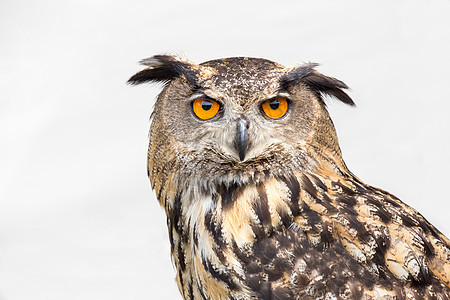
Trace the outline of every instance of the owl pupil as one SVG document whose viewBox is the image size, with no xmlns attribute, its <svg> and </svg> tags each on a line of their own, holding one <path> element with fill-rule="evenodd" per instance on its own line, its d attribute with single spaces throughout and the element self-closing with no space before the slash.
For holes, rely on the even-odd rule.
<svg viewBox="0 0 450 300">
<path fill-rule="evenodd" d="M 210 110 L 212 107 L 212 103 L 210 101 L 206 101 L 206 100 L 202 102 L 202 109 L 206 111 Z"/>
<path fill-rule="evenodd" d="M 278 100 L 274 99 L 272 100 L 271 100 L 269 104 L 271 108 L 271 109 L 275 110 L 278 109 L 280 104 Z"/>
</svg>

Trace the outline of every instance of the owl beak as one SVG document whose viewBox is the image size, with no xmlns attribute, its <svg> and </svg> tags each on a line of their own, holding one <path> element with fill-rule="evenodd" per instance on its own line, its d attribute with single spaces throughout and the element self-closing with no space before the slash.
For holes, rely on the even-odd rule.
<svg viewBox="0 0 450 300">
<path fill-rule="evenodd" d="M 248 146 L 248 135 L 247 131 L 248 127 L 248 121 L 244 119 L 239 119 L 237 122 L 237 133 L 236 137 L 235 146 L 238 152 L 240 161 L 244 161 Z"/>
</svg>

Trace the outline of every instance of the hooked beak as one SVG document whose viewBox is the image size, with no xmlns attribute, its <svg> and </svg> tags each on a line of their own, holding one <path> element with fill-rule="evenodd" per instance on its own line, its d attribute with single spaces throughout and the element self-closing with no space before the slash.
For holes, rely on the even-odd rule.
<svg viewBox="0 0 450 300">
<path fill-rule="evenodd" d="M 240 161 L 244 161 L 248 146 L 248 135 L 247 131 L 248 127 L 248 121 L 244 119 L 239 119 L 237 122 L 237 133 L 235 142 L 235 146 L 238 152 Z"/>
</svg>

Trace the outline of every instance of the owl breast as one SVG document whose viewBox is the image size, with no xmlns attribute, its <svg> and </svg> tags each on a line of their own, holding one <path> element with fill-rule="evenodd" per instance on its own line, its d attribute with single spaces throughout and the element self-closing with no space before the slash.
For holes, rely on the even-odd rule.
<svg viewBox="0 0 450 300">
<path fill-rule="evenodd" d="M 409 295 L 418 299 L 425 299 L 430 295 L 448 297 L 448 292 L 444 284 L 430 275 L 428 269 L 421 274 L 420 268 L 427 268 L 422 260 L 414 258 L 417 253 L 412 253 L 411 259 L 417 262 L 419 272 L 400 264 L 395 267 L 386 266 L 391 240 L 388 227 L 390 210 L 397 207 L 396 200 L 381 192 L 375 193 L 369 191 L 367 186 L 357 182 L 344 182 L 309 174 L 296 173 L 286 178 L 271 178 L 260 184 L 240 186 L 236 185 L 220 186 L 212 193 L 203 193 L 189 188 L 183 192 L 177 190 L 173 205 L 168 212 L 168 220 L 173 259 L 178 267 L 177 280 L 180 290 L 186 299 L 374 299 L 385 296 L 389 299 L 402 299 Z M 385 198 L 386 203 L 381 208 L 378 204 L 363 212 L 352 211 L 353 207 L 363 207 L 371 203 L 370 197 Z M 417 276 L 418 285 L 405 286 L 405 279 Z M 424 238 L 416 244 L 426 245 L 430 242 Z"/>
</svg>

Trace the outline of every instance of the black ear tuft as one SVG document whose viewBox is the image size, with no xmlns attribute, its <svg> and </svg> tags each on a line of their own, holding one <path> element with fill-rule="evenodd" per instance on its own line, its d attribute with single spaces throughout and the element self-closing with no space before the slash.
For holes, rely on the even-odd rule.
<svg viewBox="0 0 450 300">
<path fill-rule="evenodd" d="M 323 95 L 328 95 L 337 99 L 351 106 L 355 106 L 354 101 L 342 89 L 348 89 L 347 85 L 338 79 L 321 74 L 313 68 L 319 65 L 315 63 L 306 63 L 292 70 L 284 75 L 283 76 L 280 81 L 280 85 L 281 89 L 287 89 L 289 86 L 297 84 L 301 82 L 307 85 L 321 99 Z"/>
<path fill-rule="evenodd" d="M 302 81 L 303 79 L 311 74 L 311 72 L 314 72 L 314 67 L 318 66 L 320 64 L 314 63 L 306 63 L 302 65 L 295 68 L 282 76 L 280 83 L 282 89 L 287 89 L 289 86 L 294 85 Z"/>
<path fill-rule="evenodd" d="M 158 82 L 167 83 L 174 79 L 183 75 L 193 84 L 196 85 L 197 81 L 196 72 L 192 65 L 173 56 L 167 55 L 156 55 L 149 58 L 143 59 L 140 63 L 148 67 L 148 68 L 137 73 L 130 78 L 127 83 L 134 85 L 149 82 Z"/>
</svg>

